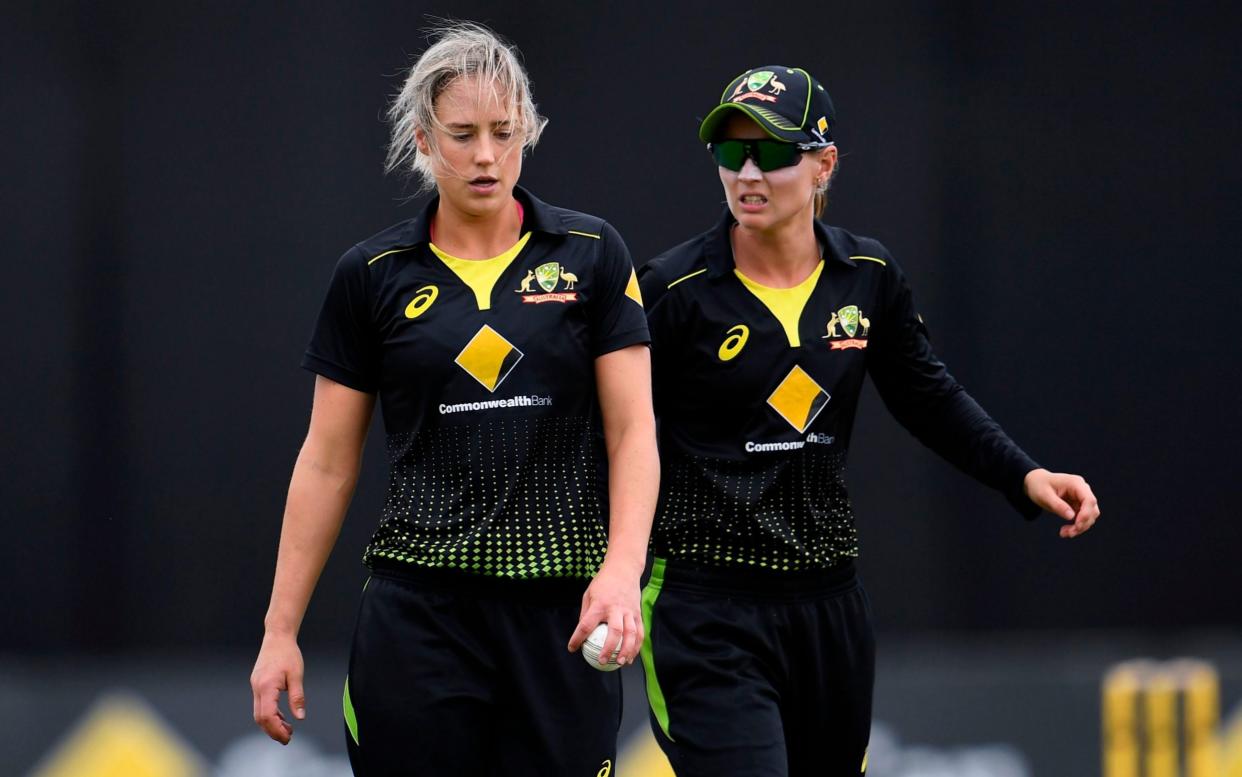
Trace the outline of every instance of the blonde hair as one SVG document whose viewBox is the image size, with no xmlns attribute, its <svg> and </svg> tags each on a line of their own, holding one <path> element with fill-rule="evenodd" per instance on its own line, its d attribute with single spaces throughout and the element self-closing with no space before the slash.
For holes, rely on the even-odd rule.
<svg viewBox="0 0 1242 777">
<path fill-rule="evenodd" d="M 459 78 L 470 77 L 476 80 L 480 98 L 488 97 L 507 107 L 515 136 L 521 140 L 520 149 L 527 150 L 535 146 L 547 122 L 539 113 L 533 101 L 529 77 L 522 66 L 517 49 L 485 26 L 471 22 L 443 21 L 430 29 L 429 38 L 433 41 L 412 66 L 402 88 L 388 107 L 387 118 L 391 126 L 390 140 L 385 163 L 385 173 L 400 169 L 420 178 L 420 192 L 435 188 L 434 162 L 441 158 L 433 130 L 446 129 L 435 114 L 435 100 Z M 423 130 L 431 155 L 419 152 L 414 131 Z"/>
</svg>

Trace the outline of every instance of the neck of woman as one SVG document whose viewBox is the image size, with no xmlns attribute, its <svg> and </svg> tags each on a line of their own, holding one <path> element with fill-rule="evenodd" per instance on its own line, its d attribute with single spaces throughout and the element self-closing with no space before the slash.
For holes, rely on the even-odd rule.
<svg viewBox="0 0 1242 777">
<path fill-rule="evenodd" d="M 522 219 L 519 210 L 520 204 L 511 196 L 505 205 L 491 212 L 471 213 L 464 211 L 442 197 L 431 223 L 431 238 L 438 248 L 453 256 L 465 259 L 487 259 L 503 253 L 514 245 L 520 237 Z"/>
<path fill-rule="evenodd" d="M 736 268 L 753 281 L 774 288 L 789 288 L 797 285 L 811 275 L 822 257 L 811 219 L 795 218 L 784 224 L 768 230 L 754 230 L 735 224 L 730 234 Z"/>
</svg>

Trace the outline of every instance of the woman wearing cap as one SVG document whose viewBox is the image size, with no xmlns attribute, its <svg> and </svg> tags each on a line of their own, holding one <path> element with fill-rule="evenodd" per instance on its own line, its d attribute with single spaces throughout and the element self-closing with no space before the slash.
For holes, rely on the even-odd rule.
<svg viewBox="0 0 1242 777">
<path fill-rule="evenodd" d="M 393 105 L 389 169 L 411 168 L 439 195 L 419 214 L 353 246 L 338 263 L 302 366 L 317 374 L 309 433 L 293 471 L 262 647 L 252 677 L 255 721 L 273 738 L 287 744 L 293 729 L 277 707 L 284 691 L 297 720 L 306 714 L 297 630 L 352 495 L 376 395 L 382 400 L 391 470 L 387 498 L 363 560 L 372 572 L 361 598 L 344 695 L 344 720 L 351 763 L 358 775 L 592 775 L 611 772 L 620 717 L 619 676 L 594 670 L 572 653 L 600 622 L 609 625 L 603 656 L 619 647 L 619 663 L 630 663 L 642 640 L 638 597 L 658 479 L 645 318 L 629 253 L 614 229 L 596 217 L 547 205 L 517 185 L 524 150 L 534 146 L 543 127 L 515 50 L 483 27 L 460 23 L 437 31 L 437 39 L 415 63 Z M 595 474 L 605 458 L 612 485 L 606 496 Z"/>
<path fill-rule="evenodd" d="M 648 639 L 642 648 L 653 729 L 679 777 L 857 774 L 866 767 L 875 654 L 869 605 L 854 570 L 858 542 L 842 472 L 864 374 L 869 374 L 889 409 L 916 437 L 978 480 L 1001 491 L 1029 518 L 1044 508 L 1068 520 L 1060 536 L 1075 537 L 1091 527 L 1099 513 L 1095 497 L 1081 476 L 1048 472 L 1029 458 L 954 380 L 932 351 L 902 270 L 880 243 L 819 222 L 827 188 L 838 167 L 832 103 L 823 87 L 802 69 L 765 65 L 733 79 L 699 130 L 717 166 L 729 208 L 716 226 L 650 261 L 639 276 L 649 316 L 663 474 L 652 540 L 655 563 L 642 603 Z"/>
</svg>

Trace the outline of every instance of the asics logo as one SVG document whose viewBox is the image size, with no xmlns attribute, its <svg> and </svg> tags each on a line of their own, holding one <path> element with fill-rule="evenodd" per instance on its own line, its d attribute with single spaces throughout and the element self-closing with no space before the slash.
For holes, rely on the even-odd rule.
<svg viewBox="0 0 1242 777">
<path fill-rule="evenodd" d="M 418 289 L 415 296 L 408 304 L 405 309 L 404 314 L 407 319 L 414 319 L 418 317 L 430 307 L 438 297 L 438 288 L 432 284 Z"/>
<path fill-rule="evenodd" d="M 749 336 L 749 328 L 745 325 L 739 324 L 728 330 L 727 336 L 718 349 L 718 358 L 724 362 L 730 361 L 737 356 L 746 344 Z"/>
</svg>

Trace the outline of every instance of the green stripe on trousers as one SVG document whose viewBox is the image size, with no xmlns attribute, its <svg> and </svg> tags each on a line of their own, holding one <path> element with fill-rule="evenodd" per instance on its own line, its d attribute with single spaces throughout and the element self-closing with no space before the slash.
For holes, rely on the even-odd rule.
<svg viewBox="0 0 1242 777">
<path fill-rule="evenodd" d="M 655 558 L 653 565 L 652 572 L 647 585 L 642 592 L 641 603 L 641 614 L 646 637 L 640 651 L 643 663 L 648 701 L 658 724 L 665 736 L 672 740 L 669 734 L 669 719 L 666 701 L 658 681 L 655 669 L 652 642 L 652 619 L 654 606 L 662 588 L 665 563 L 665 559 Z"/>
<path fill-rule="evenodd" d="M 348 678 L 347 676 L 345 684 L 342 702 L 345 722 L 355 745 L 359 745 L 358 726 L 355 711 L 353 707 L 350 695 Z"/>
</svg>

